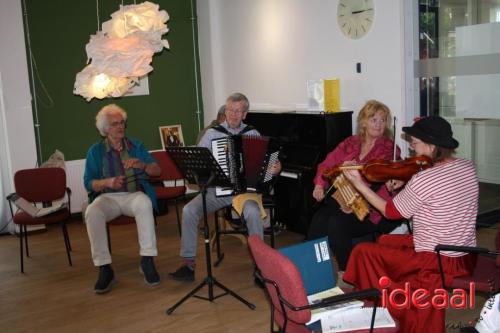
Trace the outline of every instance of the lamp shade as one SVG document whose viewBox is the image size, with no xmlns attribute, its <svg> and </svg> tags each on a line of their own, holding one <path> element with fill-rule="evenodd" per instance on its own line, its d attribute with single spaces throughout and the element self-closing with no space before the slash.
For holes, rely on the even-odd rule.
<svg viewBox="0 0 500 333">
<path fill-rule="evenodd" d="M 169 31 L 165 23 L 169 18 L 167 11 L 159 11 L 159 6 L 150 2 L 146 2 L 136 5 L 120 6 L 120 10 L 111 15 L 112 19 L 102 24 L 103 31 L 99 31 L 90 37 L 90 41 L 86 46 L 87 57 L 90 64 L 77 74 L 74 87 L 74 94 L 81 95 L 89 102 L 92 98 L 118 97 L 123 95 L 138 82 L 139 78 L 144 76 L 153 70 L 151 64 L 154 53 L 161 52 L 164 48 L 169 48 L 168 41 L 162 39 L 162 35 Z"/>
</svg>

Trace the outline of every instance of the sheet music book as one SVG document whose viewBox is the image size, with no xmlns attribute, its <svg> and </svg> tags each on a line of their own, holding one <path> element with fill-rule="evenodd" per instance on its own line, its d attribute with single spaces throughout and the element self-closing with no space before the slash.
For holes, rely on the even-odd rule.
<svg viewBox="0 0 500 333">
<path fill-rule="evenodd" d="M 32 217 L 41 217 L 52 213 L 65 208 L 68 204 L 65 202 L 61 202 L 55 205 L 48 207 L 40 208 L 35 206 L 23 198 L 16 194 L 13 194 L 11 199 L 16 206 L 28 214 Z"/>
<path fill-rule="evenodd" d="M 333 272 L 332 261 L 330 256 L 327 237 L 317 239 L 279 249 L 279 251 L 290 259 L 297 267 L 301 274 L 301 275 L 307 295 L 311 295 L 333 288 L 335 285 L 335 277 Z"/>
<path fill-rule="evenodd" d="M 347 331 L 369 329 L 370 327 L 373 309 L 372 307 L 363 307 L 359 308 L 350 308 L 344 311 L 333 311 L 321 321 L 321 326 L 323 333 L 336 332 L 343 332 Z M 396 324 L 386 307 L 377 307 L 374 324 L 374 328 L 392 328 L 396 327 Z"/>
<path fill-rule="evenodd" d="M 352 308 L 358 308 L 362 307 L 364 303 L 359 300 L 350 300 L 343 302 L 334 304 L 330 306 L 323 308 L 315 309 L 311 310 L 311 319 L 306 325 L 311 328 L 314 328 L 313 324 L 321 319 L 322 323 L 334 311 L 345 311 Z M 319 302 L 323 299 L 335 296 L 345 294 L 339 287 L 335 287 L 309 296 L 307 296 L 309 304 L 314 304 Z"/>
</svg>

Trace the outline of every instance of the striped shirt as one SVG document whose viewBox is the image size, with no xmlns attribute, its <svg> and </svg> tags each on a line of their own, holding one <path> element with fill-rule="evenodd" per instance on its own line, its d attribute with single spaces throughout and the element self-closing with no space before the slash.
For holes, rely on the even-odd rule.
<svg viewBox="0 0 500 333">
<path fill-rule="evenodd" d="M 437 244 L 443 244 L 461 246 L 476 246 L 476 240 L 475 228 L 478 205 L 478 179 L 472 162 L 464 159 L 456 159 L 449 162 L 437 165 L 414 175 L 404 188 L 393 200 L 394 205 L 404 218 L 413 217 L 413 238 L 416 252 L 433 251 Z M 465 253 L 453 252 L 443 252 L 446 256 L 455 257 L 463 255 Z"/>
</svg>

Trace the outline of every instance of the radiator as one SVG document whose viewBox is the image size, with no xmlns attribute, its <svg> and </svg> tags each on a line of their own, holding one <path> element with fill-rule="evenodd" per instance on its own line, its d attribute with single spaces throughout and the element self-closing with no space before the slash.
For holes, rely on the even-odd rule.
<svg viewBox="0 0 500 333">
<path fill-rule="evenodd" d="M 85 158 L 80 160 L 65 161 L 67 180 L 67 186 L 72 190 L 71 199 L 71 213 L 77 213 L 82 212 L 82 206 L 87 204 L 87 193 L 83 183 L 83 177 L 85 165 Z"/>
</svg>

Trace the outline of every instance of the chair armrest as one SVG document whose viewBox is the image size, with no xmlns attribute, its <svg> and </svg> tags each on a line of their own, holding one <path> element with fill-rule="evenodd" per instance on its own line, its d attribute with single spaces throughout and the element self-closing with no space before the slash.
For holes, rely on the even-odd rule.
<svg viewBox="0 0 500 333">
<path fill-rule="evenodd" d="M 12 197 L 17 194 L 15 193 L 17 192 L 12 192 L 14 193 L 10 193 L 10 194 L 6 196 L 6 198 L 8 201 L 12 201 Z"/>
<path fill-rule="evenodd" d="M 309 304 L 301 306 L 295 306 L 291 304 L 278 293 L 278 297 L 291 309 L 295 311 L 298 311 L 306 309 L 311 309 L 323 308 L 331 305 L 337 303 L 343 302 L 348 300 L 357 299 L 369 298 L 371 297 L 378 298 L 381 296 L 381 292 L 375 288 L 366 289 L 359 291 L 355 291 L 350 293 L 333 296 L 325 298 L 318 302 L 313 304 Z M 279 289 L 276 283 L 270 279 L 264 278 L 259 270 L 255 270 L 254 274 L 257 278 L 266 284 L 270 284 L 274 286 L 276 290 L 280 290 Z"/>
<path fill-rule="evenodd" d="M 334 304 L 354 299 L 376 298 L 380 297 L 381 293 L 378 289 L 374 288 L 369 289 L 365 289 L 360 291 L 355 291 L 350 293 L 328 297 L 323 299 L 319 302 L 301 307 L 297 307 L 297 310 L 309 309 L 313 309 L 324 308 Z"/>
<path fill-rule="evenodd" d="M 441 251 L 448 251 L 463 252 L 477 254 L 485 254 L 490 253 L 489 249 L 485 248 L 477 247 L 459 246 L 440 244 L 439 244 L 435 247 L 435 251 L 438 253 Z"/>
<path fill-rule="evenodd" d="M 436 255 L 437 255 L 439 271 L 440 273 L 442 286 L 444 290 L 446 288 L 444 272 L 442 264 L 440 252 L 443 251 L 448 251 L 463 252 L 472 254 L 485 255 L 498 255 L 498 252 L 493 252 L 486 248 L 477 247 L 459 246 L 442 244 L 438 244 L 435 248 Z"/>
</svg>

